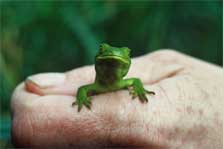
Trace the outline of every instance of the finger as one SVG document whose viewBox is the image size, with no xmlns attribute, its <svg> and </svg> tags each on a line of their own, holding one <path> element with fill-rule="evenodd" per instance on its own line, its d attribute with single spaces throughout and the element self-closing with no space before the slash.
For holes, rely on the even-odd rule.
<svg viewBox="0 0 223 149">
<path fill-rule="evenodd" d="M 134 59 L 131 66 L 128 74 L 127 77 L 137 77 L 141 79 L 144 85 L 145 84 L 150 84 L 155 83 L 162 79 L 176 75 L 176 74 L 184 69 L 184 65 L 176 61 L 178 61 L 178 60 L 176 55 L 171 53 L 173 51 L 167 50 L 163 50 L 155 52 L 154 52 Z"/>
<path fill-rule="evenodd" d="M 187 71 L 195 70 L 198 69 L 202 69 L 206 71 L 209 71 L 216 72 L 215 74 L 219 73 L 216 68 L 219 68 L 219 66 L 214 65 L 192 57 L 176 51 L 167 49 L 163 49 L 151 53 L 144 56 L 139 57 L 133 60 L 128 75 L 128 77 L 132 77 L 136 76 L 140 78 L 142 80 L 143 84 L 151 84 L 156 83 L 164 79 L 176 76 Z"/>
<path fill-rule="evenodd" d="M 86 67 L 79 68 L 72 71 L 66 72 L 65 74 L 61 73 L 52 73 L 40 74 L 32 76 L 27 78 L 26 83 L 26 89 L 31 92 L 40 95 L 53 94 L 57 94 L 74 95 L 76 92 L 79 86 L 93 82 L 95 78 L 95 74 L 94 67 L 92 66 L 84 66 Z M 165 63 L 165 64 L 158 61 L 154 61 L 152 60 L 153 54 L 149 55 L 148 55 L 133 59 L 133 62 L 131 68 L 129 72 L 128 77 L 138 77 L 142 79 L 143 83 L 148 83 L 154 82 L 163 77 L 164 77 L 168 76 L 177 72 L 183 68 L 181 65 L 168 63 L 170 64 Z M 145 67 L 146 64 L 146 69 Z"/>
<path fill-rule="evenodd" d="M 26 87 L 27 90 L 34 93 L 41 95 L 47 94 L 48 92 L 52 94 L 62 94 L 62 93 L 66 94 L 70 94 L 70 90 L 71 90 L 73 85 L 67 81 L 66 80 L 66 76 L 62 73 L 45 73 L 41 74 L 38 74 L 27 78 L 25 83 Z M 57 86 L 56 88 L 54 87 Z M 50 88 L 50 92 L 49 90 Z"/>
<path fill-rule="evenodd" d="M 29 77 L 26 79 L 25 84 L 27 91 L 40 95 L 54 94 L 75 95 L 76 92 L 79 86 L 86 84 L 88 82 L 93 82 L 95 72 L 92 66 L 84 66 L 86 67 L 79 68 L 75 70 L 75 74 L 74 72 L 62 73 L 49 73 L 33 75 L 34 76 Z"/>
</svg>

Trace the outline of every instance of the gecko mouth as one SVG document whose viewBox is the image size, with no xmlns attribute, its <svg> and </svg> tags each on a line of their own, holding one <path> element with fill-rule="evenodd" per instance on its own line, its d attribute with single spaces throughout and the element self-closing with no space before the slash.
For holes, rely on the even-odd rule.
<svg viewBox="0 0 223 149">
<path fill-rule="evenodd" d="M 105 56 L 97 56 L 97 60 L 117 60 L 128 64 L 129 62 L 129 61 L 120 56 L 114 55 L 110 56 L 112 55 L 107 55 Z"/>
</svg>

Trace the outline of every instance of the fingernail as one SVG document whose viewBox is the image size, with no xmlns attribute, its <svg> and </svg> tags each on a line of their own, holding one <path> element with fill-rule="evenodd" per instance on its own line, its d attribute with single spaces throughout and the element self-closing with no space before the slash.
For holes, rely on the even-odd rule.
<svg viewBox="0 0 223 149">
<path fill-rule="evenodd" d="M 45 88 L 50 87 L 64 83 L 65 79 L 66 79 L 64 74 L 62 73 L 48 73 L 44 74 L 39 74 L 32 76 L 28 77 L 26 81 L 27 83 L 27 81 L 31 81 L 32 83 L 36 85 L 40 88 Z"/>
</svg>

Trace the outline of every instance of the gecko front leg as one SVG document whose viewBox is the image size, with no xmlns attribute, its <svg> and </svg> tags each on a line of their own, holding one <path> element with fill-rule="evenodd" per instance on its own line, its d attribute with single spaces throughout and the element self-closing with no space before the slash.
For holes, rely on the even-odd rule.
<svg viewBox="0 0 223 149">
<path fill-rule="evenodd" d="M 130 92 L 133 96 L 133 99 L 138 96 L 140 100 L 140 101 L 144 102 L 148 102 L 148 100 L 146 96 L 146 93 L 150 94 L 155 95 L 155 92 L 146 90 L 143 86 L 142 81 L 141 83 L 140 79 L 135 78 L 132 78 L 124 80 L 126 82 L 126 86 L 127 86 Z"/>
<path fill-rule="evenodd" d="M 91 97 L 89 95 L 92 91 L 93 93 L 94 87 L 95 89 L 95 84 L 91 84 L 83 86 L 79 88 L 78 89 L 76 99 L 75 103 L 74 101 L 72 105 L 72 106 L 77 105 L 78 107 L 78 112 L 80 111 L 83 105 L 87 107 L 89 110 L 91 107 Z"/>
</svg>

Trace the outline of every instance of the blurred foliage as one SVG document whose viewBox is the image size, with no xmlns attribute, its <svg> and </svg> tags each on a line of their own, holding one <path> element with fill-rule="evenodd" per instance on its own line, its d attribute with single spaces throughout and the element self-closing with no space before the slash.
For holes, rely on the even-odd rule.
<svg viewBox="0 0 223 149">
<path fill-rule="evenodd" d="M 16 85 L 30 75 L 43 72 L 62 72 L 87 64 L 93 63 L 95 53 L 97 52 L 99 43 L 106 42 L 116 46 L 127 46 L 132 49 L 132 56 L 138 56 L 162 48 L 169 48 L 178 50 L 188 54 L 222 66 L 222 1 L 183 1 L 179 2 L 175 1 L 147 1 L 143 1 L 139 2 L 135 1 L 130 2 L 126 1 L 119 2 L 110 0 L 102 1 L 69 1 L 65 2 L 59 1 L 35 1 L 31 2 L 25 1 L 0 1 L 1 10 L 0 21 L 1 36 L 0 37 L 1 44 L 0 61 L 0 83 L 1 113 L 1 134 L 0 139 L 9 137 L 10 120 L 4 113 L 9 112 L 10 98 L 12 92 Z"/>
</svg>

